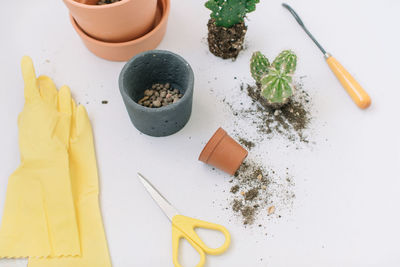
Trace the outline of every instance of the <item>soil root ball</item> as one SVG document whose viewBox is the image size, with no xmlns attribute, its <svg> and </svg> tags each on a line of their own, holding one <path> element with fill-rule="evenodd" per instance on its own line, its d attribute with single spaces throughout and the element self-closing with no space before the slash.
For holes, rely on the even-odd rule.
<svg viewBox="0 0 400 267">
<path fill-rule="evenodd" d="M 236 59 L 239 53 L 243 48 L 243 44 L 246 32 L 247 32 L 247 27 L 244 22 L 239 23 L 229 28 L 215 26 L 215 19 L 210 19 L 207 25 L 208 27 L 208 40 L 209 48 L 210 52 L 216 56 L 220 57 L 224 59 L 230 59 L 228 58 Z"/>
</svg>

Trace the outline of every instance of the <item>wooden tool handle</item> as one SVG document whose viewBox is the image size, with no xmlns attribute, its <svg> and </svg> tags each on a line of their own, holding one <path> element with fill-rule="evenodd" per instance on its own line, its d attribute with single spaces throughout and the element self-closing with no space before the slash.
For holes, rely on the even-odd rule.
<svg viewBox="0 0 400 267">
<path fill-rule="evenodd" d="M 352 99 L 361 109 L 365 109 L 369 107 L 371 103 L 371 98 L 358 82 L 354 78 L 333 56 L 327 56 L 326 60 L 329 66 Z"/>
</svg>

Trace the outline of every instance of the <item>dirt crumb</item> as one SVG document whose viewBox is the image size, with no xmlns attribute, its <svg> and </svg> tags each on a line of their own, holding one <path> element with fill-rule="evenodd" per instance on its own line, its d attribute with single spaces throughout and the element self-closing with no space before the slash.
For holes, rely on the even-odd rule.
<svg viewBox="0 0 400 267">
<path fill-rule="evenodd" d="M 255 143 L 251 141 L 249 141 L 243 138 L 244 137 L 239 137 L 239 140 L 238 138 L 239 143 L 246 147 L 249 151 L 250 150 L 255 146 Z"/>
<path fill-rule="evenodd" d="M 244 218 L 244 220 L 243 224 L 245 225 L 249 224 L 253 224 L 254 223 L 254 219 L 256 211 L 256 208 L 248 206 L 246 206 L 241 209 L 241 213 Z"/>
<path fill-rule="evenodd" d="M 245 193 L 244 197 L 246 201 L 251 201 L 255 199 L 258 195 L 259 191 L 258 192 L 258 188 L 253 188 L 251 189 Z"/>
<path fill-rule="evenodd" d="M 240 187 L 237 185 L 235 185 L 231 187 L 230 192 L 234 194 L 237 193 Z"/>
</svg>

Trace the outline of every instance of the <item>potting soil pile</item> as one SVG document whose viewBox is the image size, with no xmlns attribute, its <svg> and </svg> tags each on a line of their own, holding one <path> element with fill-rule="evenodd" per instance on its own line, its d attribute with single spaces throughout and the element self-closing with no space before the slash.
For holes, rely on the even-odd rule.
<svg viewBox="0 0 400 267">
<path fill-rule="evenodd" d="M 230 207 L 236 215 L 240 217 L 244 225 L 250 225 L 254 223 L 258 216 L 271 216 L 280 217 L 280 211 L 291 207 L 295 198 L 293 178 L 290 176 L 288 168 L 282 176 L 270 168 L 268 169 L 255 161 L 247 158 L 243 163 L 230 182 L 232 185 L 230 189 Z M 259 228 L 264 225 L 258 224 Z"/>
<path fill-rule="evenodd" d="M 294 97 L 289 102 L 289 103 L 279 109 L 275 109 L 269 106 L 264 98 L 261 97 L 259 87 L 255 85 L 243 84 L 240 85 L 240 90 L 252 100 L 253 106 L 246 108 L 238 108 L 232 104 L 225 100 L 224 101 L 230 108 L 235 116 L 242 120 L 249 120 L 256 127 L 259 134 L 259 139 L 270 139 L 277 135 L 283 136 L 293 144 L 305 144 L 310 143 L 310 138 L 307 134 L 312 117 L 310 111 L 312 103 L 310 95 L 303 89 L 303 85 L 301 81 L 294 84 L 296 89 Z"/>
</svg>

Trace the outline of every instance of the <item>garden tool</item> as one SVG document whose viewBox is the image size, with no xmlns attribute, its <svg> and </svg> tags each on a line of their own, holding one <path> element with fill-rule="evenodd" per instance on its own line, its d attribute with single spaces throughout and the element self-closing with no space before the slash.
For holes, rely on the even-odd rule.
<svg viewBox="0 0 400 267">
<path fill-rule="evenodd" d="M 186 239 L 200 255 L 200 262 L 195 266 L 202 267 L 205 263 L 205 254 L 216 255 L 221 254 L 227 250 L 230 244 L 231 237 L 228 231 L 224 226 L 199 220 L 181 215 L 178 212 L 144 176 L 138 173 L 139 178 L 148 192 L 159 206 L 172 223 L 172 242 L 173 262 L 175 267 L 182 267 L 178 260 L 179 250 L 179 243 L 182 238 Z M 225 237 L 225 242 L 221 247 L 214 249 L 207 246 L 195 232 L 195 228 L 204 228 L 219 231 L 223 233 Z"/>
<path fill-rule="evenodd" d="M 52 81 L 45 77 L 36 78 L 32 61 L 28 56 L 24 56 L 21 63 L 23 77 L 25 85 L 24 89 L 25 103 L 23 110 L 20 114 L 18 120 L 21 163 L 17 170 L 10 176 L 7 189 L 6 198 L 0 233 L 0 257 L 42 257 L 80 254 L 80 244 L 75 209 L 72 196 L 68 157 L 67 152 L 70 128 L 71 110 L 71 97 L 69 87 L 62 87 L 58 93 Z"/>
<path fill-rule="evenodd" d="M 44 259 L 30 258 L 29 260 L 28 267 L 86 267 L 90 266 L 101 267 L 110 267 L 111 264 L 98 201 L 99 190 L 98 177 L 96 158 L 91 125 L 85 108 L 81 105 L 77 107 L 72 99 L 72 114 L 71 133 L 69 143 L 69 159 L 72 190 L 77 216 L 81 248 L 81 256 L 77 257 L 56 257 Z"/>
<path fill-rule="evenodd" d="M 371 103 L 371 99 L 367 93 L 362 87 L 346 69 L 330 54 L 324 49 L 314 37 L 305 26 L 303 22 L 297 13 L 287 4 L 283 3 L 282 5 L 289 10 L 298 23 L 321 51 L 323 53 L 327 63 L 337 78 L 355 103 L 362 109 L 368 108 Z"/>
</svg>

